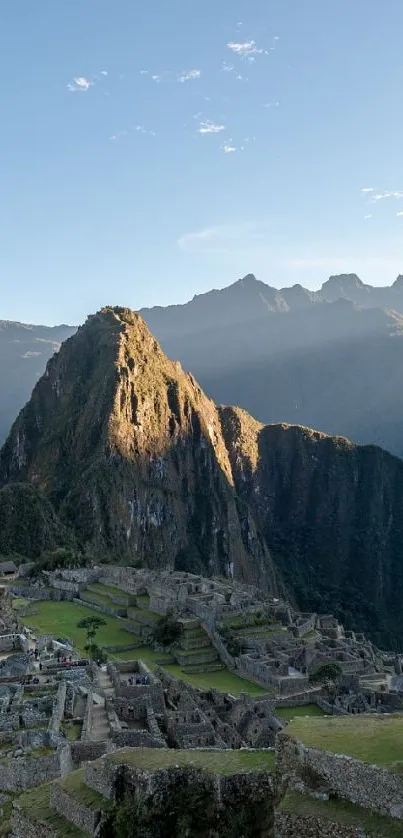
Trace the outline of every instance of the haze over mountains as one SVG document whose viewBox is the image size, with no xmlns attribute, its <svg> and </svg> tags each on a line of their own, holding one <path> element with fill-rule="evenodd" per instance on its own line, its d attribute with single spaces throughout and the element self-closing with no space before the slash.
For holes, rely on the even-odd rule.
<svg viewBox="0 0 403 838">
<path fill-rule="evenodd" d="M 355 275 L 332 276 L 316 293 L 299 286 L 277 290 L 249 275 L 226 288 L 197 296 L 187 304 L 141 310 L 141 314 L 169 357 L 180 360 L 184 368 L 192 371 L 208 394 L 218 403 L 239 405 L 264 423 L 285 422 L 305 425 L 328 433 L 341 435 L 363 444 L 375 443 L 403 457 L 403 275 L 389 287 L 373 287 L 365 284 Z M 58 343 L 75 332 L 75 327 L 60 326 L 54 329 L 3 322 L 0 326 L 0 445 Z"/>
<path fill-rule="evenodd" d="M 61 343 L 75 332 L 76 328 L 63 325 L 54 327 L 38 326 L 0 320 L 0 446 L 18 413 L 29 398 L 35 384 L 44 371 L 48 360 L 60 347 Z"/>
<path fill-rule="evenodd" d="M 364 284 L 354 275 L 331 277 L 318 292 L 311 292 L 299 285 L 279 290 L 266 285 L 250 275 L 227 288 L 196 297 L 186 305 L 141 310 L 142 315 L 168 355 L 179 359 L 185 368 L 191 369 L 207 392 L 217 403 L 239 404 L 263 423 L 288 422 L 313 427 L 330 434 L 340 434 L 362 444 L 376 443 L 398 455 L 403 455 L 403 277 L 399 277 L 391 287 L 375 288 Z"/>
<path fill-rule="evenodd" d="M 271 594 L 285 592 L 303 608 L 336 613 L 348 626 L 363 630 L 385 646 L 401 645 L 403 638 L 403 462 L 376 447 L 358 447 L 341 438 L 331 438 L 306 428 L 277 425 L 265 427 L 239 408 L 218 408 L 204 393 L 194 378 L 166 356 L 140 316 L 124 308 L 107 308 L 90 318 L 51 360 L 0 452 L 0 548 L 4 553 L 16 551 L 33 557 L 64 542 L 74 543 L 91 558 L 231 576 L 257 584 Z"/>
</svg>

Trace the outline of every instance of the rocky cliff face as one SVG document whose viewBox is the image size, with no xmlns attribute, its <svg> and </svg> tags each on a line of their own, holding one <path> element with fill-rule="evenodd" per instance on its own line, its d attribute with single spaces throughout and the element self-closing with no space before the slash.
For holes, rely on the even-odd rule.
<svg viewBox="0 0 403 838">
<path fill-rule="evenodd" d="M 395 645 L 398 637 L 403 638 L 403 616 L 401 607 L 403 588 L 403 463 L 376 446 L 359 447 L 340 437 L 330 437 L 303 427 L 283 425 L 261 426 L 243 411 L 232 408 L 222 408 L 220 412 L 225 440 L 229 453 L 236 490 L 250 509 L 265 538 L 288 590 L 293 592 L 301 608 L 336 613 L 348 627 L 356 627 L 371 634 L 380 643 Z"/>
<path fill-rule="evenodd" d="M 391 646 L 403 643 L 403 463 L 375 446 L 363 447 L 298 426 L 279 425 L 263 426 L 239 408 L 217 408 L 179 364 L 168 360 L 139 315 L 117 308 L 104 310 L 91 318 L 49 363 L 30 400 L 18 418 L 0 456 L 0 484 L 7 484 L 3 491 L 21 492 L 21 480 L 39 502 L 39 520 L 50 520 L 43 513 L 42 501 L 74 536 L 80 546 L 99 558 L 214 574 L 233 575 L 272 592 L 287 590 L 302 609 L 335 612 L 349 627 L 367 631 L 380 643 Z"/>
<path fill-rule="evenodd" d="M 106 309 L 91 318 L 49 363 L 29 402 L 20 415 L 2 451 L 0 461 L 1 482 L 28 481 L 50 499 L 63 522 L 73 530 L 80 545 L 100 555 L 130 562 L 143 562 L 156 567 L 173 567 L 212 573 L 232 574 L 249 581 L 263 580 L 268 587 L 276 591 L 276 581 L 270 554 L 246 507 L 238 503 L 217 409 L 190 375 L 184 373 L 178 364 L 167 359 L 139 316 L 126 309 Z"/>
</svg>

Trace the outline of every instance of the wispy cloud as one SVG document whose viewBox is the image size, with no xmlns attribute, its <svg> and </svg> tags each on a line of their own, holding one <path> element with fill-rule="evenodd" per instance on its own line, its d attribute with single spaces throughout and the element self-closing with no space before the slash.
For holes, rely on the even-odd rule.
<svg viewBox="0 0 403 838">
<path fill-rule="evenodd" d="M 230 140 L 229 142 L 223 145 L 222 148 L 222 149 L 226 155 L 227 154 L 233 153 L 237 151 L 237 147 L 232 145 Z"/>
<path fill-rule="evenodd" d="M 371 201 L 375 203 L 383 200 L 393 198 L 399 200 L 403 199 L 403 191 L 384 191 L 371 195 Z"/>
<path fill-rule="evenodd" d="M 78 76 L 73 79 L 73 81 L 68 83 L 67 88 L 70 92 L 87 92 L 91 86 L 93 86 L 94 82 L 89 80 L 83 76 Z"/>
<path fill-rule="evenodd" d="M 122 130 L 117 132 L 109 137 L 109 140 L 115 142 L 119 141 L 123 139 L 129 135 L 129 132 L 126 130 Z"/>
<path fill-rule="evenodd" d="M 399 217 L 403 217 L 403 212 L 401 212 L 403 211 L 399 212 L 396 214 L 398 218 Z"/>
<path fill-rule="evenodd" d="M 364 216 L 364 220 L 368 220 L 372 218 L 372 214 L 368 214 Z"/>
<path fill-rule="evenodd" d="M 361 193 L 365 194 L 374 192 L 374 188 L 371 187 L 361 188 Z"/>
<path fill-rule="evenodd" d="M 152 136 L 156 136 L 156 132 L 152 130 L 147 128 L 143 125 L 136 125 L 134 130 L 138 133 Z"/>
<path fill-rule="evenodd" d="M 177 242 L 180 249 L 189 253 L 223 253 L 248 250 L 255 251 L 265 246 L 269 229 L 267 224 L 252 222 L 241 222 L 237 223 L 207 227 L 199 231 L 185 234 L 180 237 Z"/>
<path fill-rule="evenodd" d="M 222 62 L 221 71 L 223 72 L 230 73 L 234 71 L 235 67 L 234 65 L 227 62 L 228 61 L 224 61 Z"/>
<path fill-rule="evenodd" d="M 258 55 L 263 54 L 264 50 L 258 47 L 254 40 L 251 40 L 240 43 L 241 42 L 231 42 L 227 43 L 227 47 L 231 50 L 237 55 L 241 57 L 248 58 Z"/>
<path fill-rule="evenodd" d="M 264 102 L 263 107 L 267 109 L 276 108 L 280 107 L 280 102 L 276 101 L 277 102 L 271 102 L 265 103 Z"/>
<path fill-rule="evenodd" d="M 226 125 L 216 123 L 209 120 L 201 122 L 197 131 L 201 134 L 218 134 L 226 129 Z"/>
<path fill-rule="evenodd" d="M 184 83 L 188 81 L 200 79 L 201 75 L 201 69 L 191 69 L 183 72 L 178 76 L 177 81 L 181 83 Z"/>
</svg>

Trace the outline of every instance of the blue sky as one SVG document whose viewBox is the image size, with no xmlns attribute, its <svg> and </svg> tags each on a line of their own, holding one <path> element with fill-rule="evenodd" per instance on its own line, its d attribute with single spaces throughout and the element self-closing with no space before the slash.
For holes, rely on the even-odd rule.
<svg viewBox="0 0 403 838">
<path fill-rule="evenodd" d="M 402 0 L 208 0 L 14 0 L 2 3 L 0 19 L 0 317 L 33 322 L 81 322 L 87 313 L 109 303 L 134 307 L 181 302 L 213 287 L 223 287 L 249 272 L 278 287 L 299 282 L 315 289 L 332 273 L 350 271 L 375 284 L 390 284 L 403 268 L 403 119 Z"/>
</svg>

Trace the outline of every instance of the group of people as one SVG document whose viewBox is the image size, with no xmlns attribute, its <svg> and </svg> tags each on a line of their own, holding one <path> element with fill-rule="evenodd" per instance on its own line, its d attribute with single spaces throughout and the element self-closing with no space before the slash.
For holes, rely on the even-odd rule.
<svg viewBox="0 0 403 838">
<path fill-rule="evenodd" d="M 146 675 L 141 675 L 139 676 L 130 676 L 128 680 L 128 682 L 130 686 L 137 685 L 146 685 L 149 683 L 148 680 L 148 676 Z"/>
</svg>

